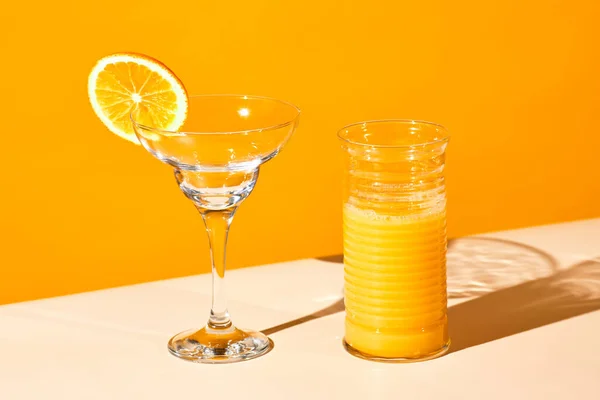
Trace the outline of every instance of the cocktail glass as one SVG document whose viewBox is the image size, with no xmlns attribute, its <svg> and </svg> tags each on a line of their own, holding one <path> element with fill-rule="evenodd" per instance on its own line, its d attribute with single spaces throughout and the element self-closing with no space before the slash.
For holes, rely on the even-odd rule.
<svg viewBox="0 0 600 400">
<path fill-rule="evenodd" d="M 228 310 L 225 289 L 225 268 L 227 236 L 233 218 L 241 202 L 252 192 L 257 180 L 260 166 L 277 155 L 297 128 L 300 111 L 296 106 L 286 102 L 264 97 L 233 95 L 202 95 L 189 97 L 187 120 L 179 131 L 167 131 L 155 128 L 157 120 L 150 111 L 141 106 L 132 112 L 131 118 L 135 133 L 144 148 L 159 160 L 174 167 L 176 181 L 185 196 L 191 200 L 203 218 L 209 239 L 212 264 L 212 305 L 208 321 L 204 327 L 179 333 L 168 342 L 168 349 L 172 354 L 186 360 L 205 363 L 227 363 L 251 359 L 267 353 L 273 345 L 269 338 L 260 332 L 239 329 L 232 323 Z"/>
</svg>

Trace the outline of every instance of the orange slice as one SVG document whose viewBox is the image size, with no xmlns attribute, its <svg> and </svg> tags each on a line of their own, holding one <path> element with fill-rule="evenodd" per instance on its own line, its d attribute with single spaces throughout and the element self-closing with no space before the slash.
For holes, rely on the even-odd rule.
<svg viewBox="0 0 600 400">
<path fill-rule="evenodd" d="M 168 130 L 177 130 L 184 124 L 187 114 L 187 94 L 184 86 L 174 73 L 159 61 L 145 55 L 130 53 L 120 53 L 107 56 L 99 60 L 93 68 L 88 78 L 88 96 L 94 112 L 111 132 L 135 144 L 140 144 L 132 128 L 130 113 L 137 106 L 141 111 L 144 119 L 140 122 L 156 128 Z"/>
</svg>

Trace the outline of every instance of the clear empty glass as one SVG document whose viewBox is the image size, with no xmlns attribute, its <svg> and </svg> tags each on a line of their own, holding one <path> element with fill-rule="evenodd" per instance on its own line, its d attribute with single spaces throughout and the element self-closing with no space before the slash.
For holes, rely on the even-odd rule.
<svg viewBox="0 0 600 400">
<path fill-rule="evenodd" d="M 167 131 L 155 128 L 157 120 L 150 112 L 141 107 L 130 114 L 134 130 L 143 147 L 159 160 L 172 166 L 180 189 L 194 204 L 203 218 L 209 238 L 212 262 L 213 289 L 211 309 L 206 326 L 178 334 L 169 341 L 168 348 L 175 356 L 192 361 L 210 363 L 225 363 L 251 359 L 266 353 L 272 348 L 272 342 L 262 333 L 235 328 L 228 313 L 224 282 L 227 238 L 230 225 L 239 205 L 252 191 L 256 183 L 260 165 L 276 156 L 294 132 L 298 124 L 300 112 L 294 105 L 275 99 L 251 96 L 231 95 L 203 95 L 189 97 L 188 115 L 184 126 L 177 131 Z"/>
</svg>

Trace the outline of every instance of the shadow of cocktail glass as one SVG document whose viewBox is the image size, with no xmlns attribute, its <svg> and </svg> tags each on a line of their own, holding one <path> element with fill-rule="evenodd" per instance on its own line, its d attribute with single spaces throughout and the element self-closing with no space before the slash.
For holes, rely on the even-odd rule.
<svg viewBox="0 0 600 400">
<path fill-rule="evenodd" d="M 448 309 L 449 331 L 452 342 L 450 353 L 462 350 L 550 324 L 600 309 L 600 257 L 582 262 L 565 269 L 559 269 L 556 261 L 548 254 L 536 248 L 516 242 L 486 237 L 470 237 L 451 240 L 448 247 L 448 293 L 450 298 L 470 298 Z M 268 335 L 311 321 L 344 311 L 343 297 L 329 306 L 307 315 L 261 331 Z M 319 260 L 334 263 L 343 263 L 343 256 L 329 256 Z"/>
</svg>

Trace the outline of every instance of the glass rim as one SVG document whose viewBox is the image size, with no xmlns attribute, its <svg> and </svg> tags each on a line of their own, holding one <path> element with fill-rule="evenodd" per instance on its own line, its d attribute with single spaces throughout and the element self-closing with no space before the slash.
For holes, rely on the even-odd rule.
<svg viewBox="0 0 600 400">
<path fill-rule="evenodd" d="M 438 123 L 422 120 L 408 119 L 391 118 L 387 119 L 382 119 L 368 120 L 352 123 L 345 126 L 338 130 L 337 135 L 338 139 L 346 143 L 359 146 L 382 148 L 412 148 L 421 147 L 448 142 L 450 139 L 450 135 L 446 127 Z M 393 145 L 365 143 L 349 139 L 343 136 L 344 131 L 360 125 L 372 124 L 374 125 L 380 123 L 414 124 L 422 124 L 434 127 L 441 128 L 444 134 L 442 138 L 426 141 L 422 143 L 411 144 Z"/>
<path fill-rule="evenodd" d="M 182 136 L 197 135 L 229 135 L 253 133 L 280 129 L 293 124 L 299 118 L 301 111 L 299 107 L 287 101 L 271 97 L 265 96 L 234 94 L 195 94 L 188 96 L 188 104 L 191 99 L 202 98 L 238 98 L 258 100 L 266 100 L 285 105 L 290 107 L 296 111 L 295 117 L 282 123 L 268 126 L 261 128 L 257 128 L 245 130 L 229 131 L 188 131 L 170 130 L 152 127 L 140 123 L 135 120 L 134 113 L 137 109 L 135 106 L 130 112 L 129 115 L 131 121 L 136 127 L 153 132 L 169 135 L 178 135 Z"/>
</svg>

